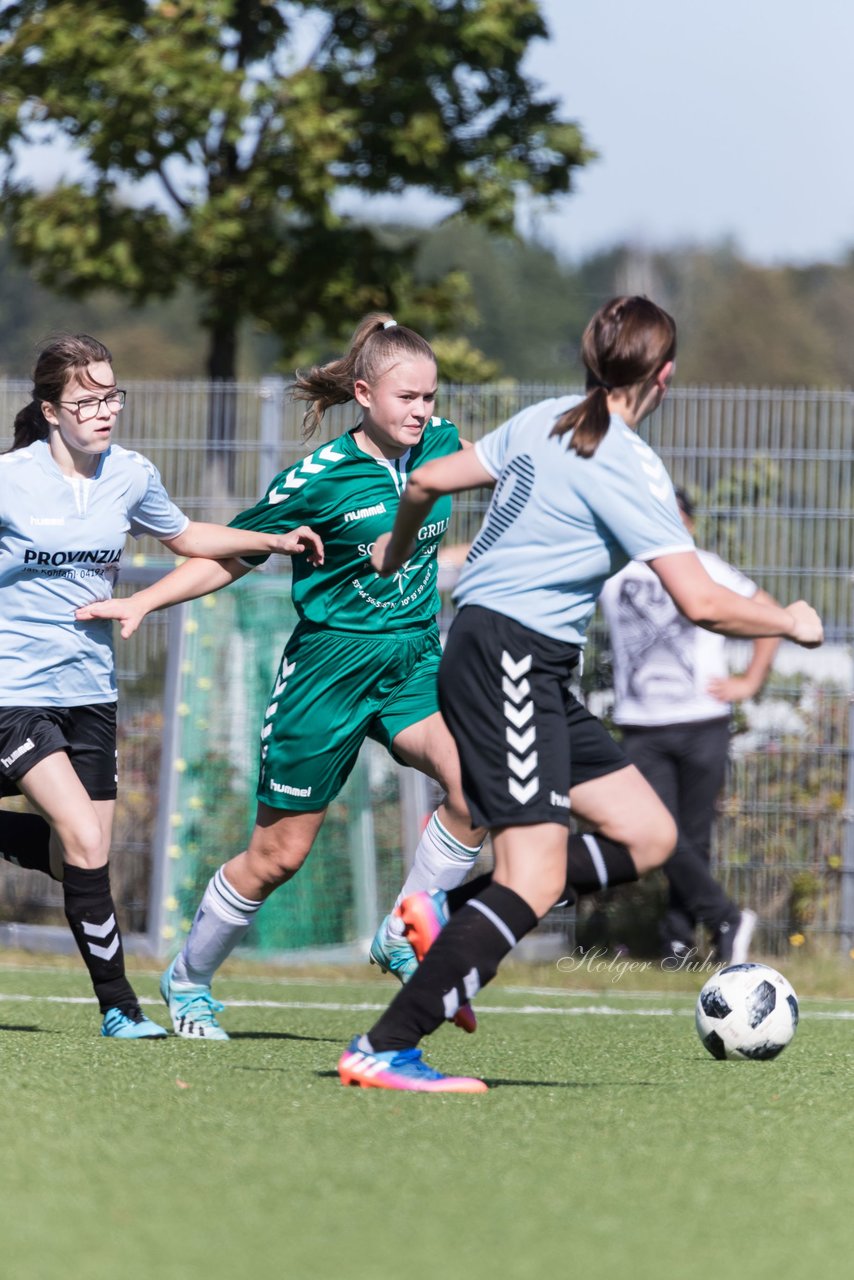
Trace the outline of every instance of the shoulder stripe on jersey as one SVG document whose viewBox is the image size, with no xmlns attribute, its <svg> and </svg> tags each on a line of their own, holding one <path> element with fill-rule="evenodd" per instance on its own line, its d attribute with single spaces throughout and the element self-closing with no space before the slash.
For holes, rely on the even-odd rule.
<svg viewBox="0 0 854 1280">
<path fill-rule="evenodd" d="M 322 447 L 303 459 L 290 470 L 278 487 L 268 493 L 268 503 L 273 505 L 283 502 L 296 490 L 302 488 L 311 476 L 322 473 L 327 469 L 327 465 L 343 459 L 347 455 L 337 450 L 330 444 Z"/>
</svg>

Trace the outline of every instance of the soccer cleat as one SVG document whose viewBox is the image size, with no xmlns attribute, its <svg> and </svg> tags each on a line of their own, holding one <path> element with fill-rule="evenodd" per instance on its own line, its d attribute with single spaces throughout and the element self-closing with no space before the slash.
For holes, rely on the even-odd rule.
<svg viewBox="0 0 854 1280">
<path fill-rule="evenodd" d="M 201 985 L 178 982 L 172 978 L 177 956 L 160 978 L 160 991 L 172 1018 L 175 1033 L 182 1038 L 216 1041 L 226 1041 L 230 1039 L 229 1034 L 218 1023 L 215 1014 L 223 1010 L 225 1006 L 213 998 L 209 987 Z"/>
<path fill-rule="evenodd" d="M 417 968 L 418 961 L 411 945 L 403 936 L 397 938 L 388 928 L 390 917 L 386 915 L 377 930 L 370 947 L 370 962 L 377 965 L 383 973 L 390 972 L 404 984 L 409 980 Z"/>
<path fill-rule="evenodd" d="M 149 1039 L 158 1039 L 167 1037 L 167 1031 L 144 1015 L 137 1004 L 132 1007 L 112 1007 L 105 1012 L 101 1028 L 101 1035 L 105 1037 L 128 1040 Z"/>
<path fill-rule="evenodd" d="M 423 1059 L 420 1049 L 415 1048 L 399 1051 L 376 1052 L 362 1046 L 365 1037 L 356 1036 L 338 1061 L 338 1071 L 342 1084 L 402 1091 L 424 1092 L 479 1093 L 486 1092 L 488 1087 L 484 1081 L 476 1078 L 447 1076 L 430 1067 Z"/>
<path fill-rule="evenodd" d="M 758 920 L 757 913 L 745 908 L 733 920 L 723 922 L 714 936 L 714 946 L 718 961 L 724 965 L 742 964 L 748 961 L 750 945 Z"/>
<path fill-rule="evenodd" d="M 680 940 L 673 939 L 666 943 L 662 952 L 662 960 L 668 962 L 668 964 L 684 964 L 696 956 L 696 948 Z"/>
<path fill-rule="evenodd" d="M 407 939 L 411 945 L 419 965 L 450 917 L 447 905 L 447 895 L 442 889 L 429 892 L 419 892 L 406 898 L 396 910 L 396 914 L 403 920 Z M 456 1011 L 452 1022 L 470 1035 L 477 1030 L 477 1019 L 471 1004 L 467 1002 Z"/>
</svg>

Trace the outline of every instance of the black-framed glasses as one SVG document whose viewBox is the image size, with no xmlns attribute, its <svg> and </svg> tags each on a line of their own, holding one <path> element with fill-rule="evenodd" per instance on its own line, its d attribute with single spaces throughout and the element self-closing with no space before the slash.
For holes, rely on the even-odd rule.
<svg viewBox="0 0 854 1280">
<path fill-rule="evenodd" d="M 101 405 L 105 404 L 110 412 L 114 413 L 120 411 L 125 405 L 127 393 L 122 389 L 117 389 L 102 397 L 84 397 L 79 400 L 59 403 L 74 410 L 80 421 L 86 421 L 94 419 L 99 413 Z"/>
</svg>

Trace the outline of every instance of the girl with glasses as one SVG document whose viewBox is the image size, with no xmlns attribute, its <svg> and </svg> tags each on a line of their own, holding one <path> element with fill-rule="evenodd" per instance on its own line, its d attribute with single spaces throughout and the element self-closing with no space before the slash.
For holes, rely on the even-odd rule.
<svg viewBox="0 0 854 1280">
<path fill-rule="evenodd" d="M 110 887 L 108 860 L 116 795 L 116 681 L 110 621 L 76 619 L 75 611 L 111 598 L 127 533 L 153 535 L 177 555 L 189 557 L 278 552 L 303 556 L 313 564 L 323 562 L 322 542 L 310 529 L 263 534 L 192 521 L 171 502 L 155 467 L 145 458 L 114 443 L 113 433 L 126 393 L 116 388 L 109 349 L 88 335 L 64 335 L 51 342 L 38 356 L 31 399 L 15 418 L 13 443 L 0 463 L 0 796 L 24 794 L 36 813 L 0 812 L 0 850 L 7 861 L 45 872 L 62 882 L 65 914 L 99 999 L 103 1036 L 132 1040 L 162 1038 L 167 1032 L 144 1015 L 126 975 L 121 937 Z"/>
</svg>

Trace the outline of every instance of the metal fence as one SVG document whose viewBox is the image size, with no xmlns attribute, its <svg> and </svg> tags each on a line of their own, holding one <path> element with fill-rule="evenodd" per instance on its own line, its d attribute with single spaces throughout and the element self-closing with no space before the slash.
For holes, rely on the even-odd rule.
<svg viewBox="0 0 854 1280">
<path fill-rule="evenodd" d="M 851 575 L 854 558 L 854 393 L 684 388 L 673 391 L 643 432 L 680 484 L 697 499 L 697 543 L 722 554 L 783 602 L 803 596 L 818 607 L 826 623 L 827 646 L 813 655 L 784 644 L 762 702 L 740 717 L 729 784 L 716 834 L 715 858 L 736 897 L 760 910 L 767 950 L 780 950 L 790 939 L 833 940 L 849 951 L 854 944 L 854 785 L 849 756 L 851 733 Z M 194 518 L 223 520 L 256 500 L 274 474 L 311 448 L 301 438 L 301 407 L 289 400 L 285 380 L 273 377 L 254 384 L 132 383 L 116 439 L 152 458 L 174 500 Z M 162 615 L 149 620 L 133 642 L 119 646 L 122 776 L 113 871 L 126 928 L 153 951 L 165 949 L 152 923 L 163 916 L 159 893 L 162 860 L 168 856 L 168 815 L 164 815 L 162 750 L 175 715 L 175 674 L 169 664 L 177 624 Z M 0 917 L 7 940 L 42 946 L 65 938 L 57 889 L 31 874 L 4 869 L 0 879 Z M 474 440 L 528 403 L 567 391 L 566 387 L 500 385 L 443 388 L 439 410 Z M 596 711 L 608 716 L 610 690 L 607 639 L 595 625 L 585 663 L 584 689 Z M 486 500 L 477 492 L 458 499 L 448 540 L 467 543 L 477 530 Z M 126 550 L 121 582 L 146 576 L 163 557 L 159 543 L 143 539 Z M 29 394 L 29 383 L 0 381 L 0 412 L 9 424 Z M 328 439 L 355 421 L 353 408 L 330 412 L 317 440 Z M 412 797 L 404 795 L 403 806 L 412 814 Z"/>
</svg>

